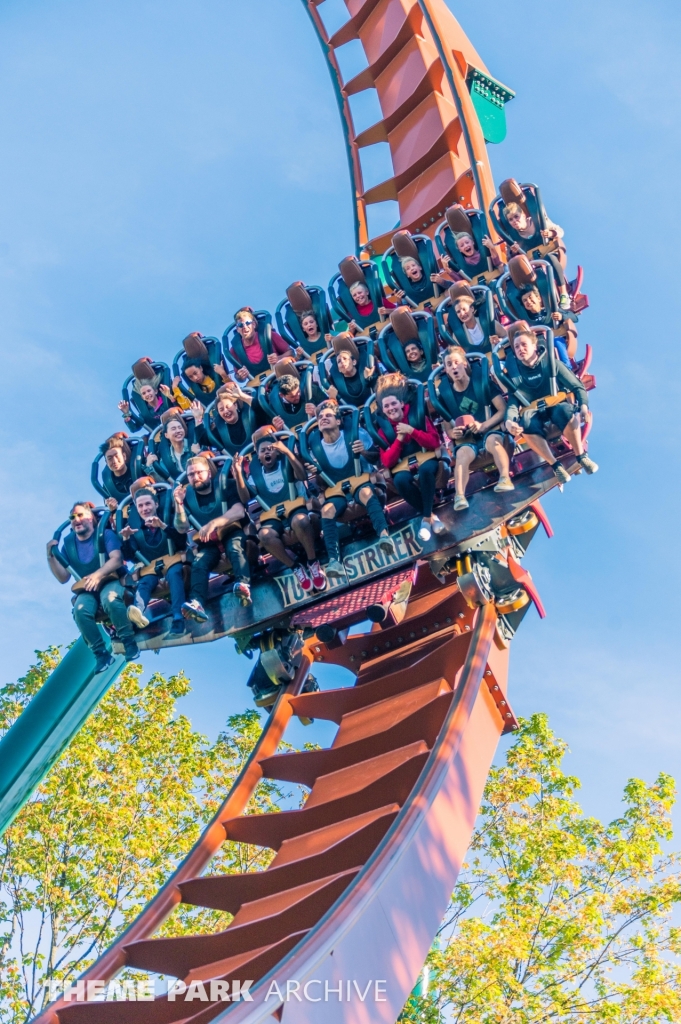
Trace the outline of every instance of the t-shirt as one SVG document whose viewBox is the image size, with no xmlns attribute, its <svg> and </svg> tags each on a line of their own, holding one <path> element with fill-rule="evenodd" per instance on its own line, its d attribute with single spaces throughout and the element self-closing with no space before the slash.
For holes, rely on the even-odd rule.
<svg viewBox="0 0 681 1024">
<path fill-rule="evenodd" d="M 471 345 L 479 345 L 483 343 L 485 339 L 485 335 L 482 327 L 477 319 L 476 319 L 474 328 L 470 328 L 464 324 L 468 339 Z"/>
<path fill-rule="evenodd" d="M 540 399 L 550 394 L 550 374 L 547 351 L 543 347 L 539 349 L 539 358 L 532 368 L 517 361 L 519 375 L 521 379 L 519 387 L 525 397 L 530 401 Z M 583 384 L 570 369 L 559 361 L 556 366 L 556 382 L 558 391 L 572 392 L 578 406 L 588 405 L 587 393 Z M 510 393 L 507 414 L 507 418 L 513 420 L 518 418 L 520 407 L 518 399 Z"/>
<path fill-rule="evenodd" d="M 331 466 L 337 469 L 341 469 L 346 466 L 351 457 L 344 434 L 341 430 L 338 439 L 334 442 L 326 442 L 322 436 L 321 443 L 322 447 Z M 372 439 L 366 430 L 360 427 L 359 432 L 359 438 L 363 443 L 366 449 L 370 449 L 373 445 Z M 371 468 L 365 459 L 361 458 L 362 468 L 364 472 L 369 472 Z"/>
<path fill-rule="evenodd" d="M 96 529 L 88 539 L 83 541 L 79 539 L 74 535 L 76 551 L 79 559 L 83 564 L 87 564 L 95 558 L 96 554 Z M 121 541 L 117 534 L 112 530 L 107 528 L 104 532 L 104 547 L 108 558 L 114 550 L 121 550 Z M 62 546 L 61 553 L 68 562 L 68 556 Z"/>
<path fill-rule="evenodd" d="M 258 334 L 256 334 L 251 344 L 243 346 L 247 358 L 251 364 L 257 365 L 265 358 L 260 339 Z M 272 347 L 274 352 L 280 355 L 286 355 L 290 354 L 290 346 L 276 331 L 272 331 L 271 334 Z"/>
<path fill-rule="evenodd" d="M 281 459 L 279 459 L 274 467 L 271 471 L 266 471 L 263 465 L 262 469 L 265 485 L 270 492 L 274 494 L 278 494 L 285 491 L 281 499 L 289 501 L 288 488 L 284 478 Z M 305 489 L 302 481 L 296 481 L 296 492 L 299 497 L 305 496 Z M 247 481 L 253 492 L 257 491 L 256 485 L 253 477 L 249 474 Z"/>
<path fill-rule="evenodd" d="M 240 501 L 234 479 L 231 476 L 226 479 L 226 486 L 223 492 L 228 508 Z M 194 491 L 198 505 L 201 508 L 214 504 L 215 500 L 215 491 L 214 493 L 215 484 L 213 483 L 208 491 L 203 492 L 196 490 Z"/>
</svg>

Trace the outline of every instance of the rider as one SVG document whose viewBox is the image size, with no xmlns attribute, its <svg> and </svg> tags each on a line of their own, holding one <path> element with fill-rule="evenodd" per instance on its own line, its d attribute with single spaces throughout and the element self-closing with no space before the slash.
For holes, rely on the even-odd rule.
<svg viewBox="0 0 681 1024">
<path fill-rule="evenodd" d="M 114 512 L 118 504 L 128 495 L 133 481 L 131 465 L 132 459 L 132 452 L 127 440 L 128 436 L 125 432 L 118 432 L 106 440 L 100 449 L 103 453 L 106 466 L 102 474 L 102 488 L 106 493 L 106 506 Z"/>
<path fill-rule="evenodd" d="M 146 461 L 147 467 L 151 467 L 154 462 L 159 462 L 170 479 L 175 480 L 185 471 L 188 459 L 200 450 L 200 446 L 195 442 L 195 427 L 188 424 L 184 418 L 179 408 L 173 408 L 163 413 L 161 417 L 161 423 L 164 428 L 163 437 L 159 446 L 160 456 L 151 451 L 147 456 Z M 192 406 L 192 412 L 198 416 L 202 416 L 202 407 L 198 401 L 193 401 Z"/>
<path fill-rule="evenodd" d="M 134 391 L 141 397 L 141 408 L 137 411 L 133 409 L 128 401 L 124 399 L 118 403 L 118 407 L 121 411 L 125 422 L 133 430 L 145 429 L 151 432 L 159 424 L 161 414 L 176 403 L 173 396 L 166 387 L 162 385 L 163 375 L 154 369 L 151 359 L 147 357 L 143 357 L 135 362 L 132 367 L 134 377 L 132 383 Z"/>
<path fill-rule="evenodd" d="M 66 584 L 74 571 L 80 578 L 73 605 L 73 616 L 80 633 L 96 658 L 95 673 L 100 673 L 113 663 L 113 658 L 108 650 L 101 630 L 95 619 L 100 609 L 105 611 L 124 647 L 125 657 L 129 662 L 139 656 L 139 652 L 123 598 L 124 590 L 119 580 L 119 575 L 123 562 L 120 540 L 112 529 L 104 529 L 103 541 L 106 558 L 101 566 L 97 546 L 97 523 L 92 502 L 78 501 L 72 507 L 69 514 L 71 530 L 64 539 L 60 554 L 67 567 L 55 557 L 54 548 L 58 547 L 58 541 L 53 539 L 47 543 L 47 557 L 50 570 L 59 583 Z"/>
<path fill-rule="evenodd" d="M 518 372 L 517 380 L 508 380 L 510 392 L 505 426 L 513 438 L 523 435 L 529 447 L 543 458 L 553 469 L 554 473 L 561 484 L 569 482 L 570 475 L 555 457 L 546 439 L 547 434 L 552 426 L 557 427 L 571 446 L 582 469 L 588 474 L 596 473 L 599 467 L 584 451 L 579 420 L 588 417 L 588 396 L 583 384 L 570 369 L 561 362 L 556 362 L 555 379 L 559 393 L 564 392 L 567 399 L 543 408 L 525 408 L 516 393 L 521 394 L 529 402 L 544 399 L 551 395 L 551 370 L 549 354 L 545 346 L 538 344 L 537 337 L 526 322 L 520 321 L 509 331 Z M 568 399 L 571 392 L 577 404 Z"/>
<path fill-rule="evenodd" d="M 253 432 L 254 453 L 249 461 L 248 475 L 244 477 L 244 460 L 242 455 L 235 455 L 232 467 L 239 497 L 245 507 L 253 497 L 259 498 L 271 510 L 290 499 L 291 484 L 295 484 L 295 492 L 301 504 L 288 515 L 273 515 L 261 520 L 258 537 L 264 549 L 284 565 L 292 570 L 304 593 L 313 589 L 320 591 L 326 587 L 326 579 L 316 555 L 314 532 L 305 504 L 306 493 L 304 483 L 307 478 L 305 467 L 289 448 L 277 437 L 274 425 L 266 425 Z M 297 558 L 292 558 L 286 550 L 285 539 L 290 543 L 298 542 L 305 552 L 306 566 Z"/>
<path fill-rule="evenodd" d="M 425 415 L 422 422 L 418 422 L 415 413 L 415 407 L 408 403 L 408 381 L 401 373 L 390 373 L 379 378 L 376 395 L 379 417 L 378 433 L 389 446 L 381 451 L 380 456 L 382 465 L 393 472 L 393 481 L 398 493 L 423 517 L 418 532 L 419 539 L 426 543 L 431 537 L 431 530 L 437 534 L 445 532 L 445 526 L 433 511 L 439 459 L 433 458 L 421 462 L 415 478 L 409 468 L 395 470 L 399 463 L 418 452 L 434 452 L 441 446 L 441 440 L 432 422 Z"/>
<path fill-rule="evenodd" d="M 216 467 L 208 452 L 191 457 L 187 464 L 187 484 L 176 487 L 174 491 L 175 508 L 174 526 L 179 534 L 188 534 L 193 528 L 188 519 L 189 514 L 200 527 L 194 538 L 197 550 L 191 568 L 189 599 L 182 606 L 182 614 L 199 622 L 207 622 L 208 616 L 204 607 L 208 599 L 208 583 L 211 572 L 218 566 L 222 556 L 221 544 L 230 561 L 235 582 L 234 592 L 245 606 L 251 603 L 250 579 L 251 573 L 246 553 L 246 539 L 242 528 L 247 513 L 238 498 L 235 482 L 230 476 L 223 482 L 217 475 Z M 222 512 L 223 504 L 227 505 L 227 512 Z"/>
<path fill-rule="evenodd" d="M 359 372 L 360 354 L 356 340 L 350 331 L 340 333 L 332 338 L 333 355 L 325 360 L 325 367 L 330 383 L 328 393 L 330 398 L 339 398 L 342 403 L 358 407 L 362 406 L 375 386 L 379 373 L 376 363 L 372 366 L 366 365 L 361 373 Z M 367 338 L 364 342 L 371 347 L 374 343 Z"/>
<path fill-rule="evenodd" d="M 547 315 L 539 288 L 535 284 L 520 293 L 520 300 L 525 311 L 529 324 L 539 324 L 543 325 L 547 323 Z M 565 365 L 570 366 L 571 364 L 568 352 L 568 346 L 563 338 L 554 335 L 554 344 L 560 359 Z M 562 323 L 565 318 L 562 312 L 556 311 L 551 314 L 550 320 L 554 331 Z M 576 337 L 577 332 L 572 321 L 567 319 L 568 332 Z"/>
<path fill-rule="evenodd" d="M 499 390 L 490 379 L 487 359 L 469 362 L 463 349 L 452 345 L 445 354 L 444 367 L 450 386 L 441 387 L 437 398 L 449 414 L 449 420 L 443 420 L 443 427 L 447 435 L 455 443 L 455 492 L 454 511 L 466 509 L 469 504 L 465 496 L 472 462 L 485 451 L 490 453 L 499 472 L 499 480 L 494 489 L 498 493 L 515 489 L 510 477 L 510 461 L 505 445 L 506 436 L 502 430 L 506 412 L 506 403 Z M 473 421 L 457 425 L 456 421 L 463 417 Z"/>
<path fill-rule="evenodd" d="M 457 331 L 457 324 L 453 324 L 451 311 L 448 317 L 449 332 L 460 342 L 464 351 L 490 353 L 494 339 L 506 336 L 505 328 L 496 320 L 490 321 L 484 299 L 479 311 L 476 310 L 475 293 L 466 282 L 453 284 L 449 290 L 450 303 L 457 320 L 461 326 Z"/>
<path fill-rule="evenodd" d="M 272 367 L 284 356 L 292 356 L 289 344 L 275 330 L 271 330 L 271 340 L 272 352 L 266 357 L 259 337 L 257 320 L 254 309 L 249 306 L 243 306 L 235 314 L 234 319 L 237 331 L 240 337 L 249 366 L 236 369 L 233 374 L 241 383 L 245 382 L 260 372 Z"/>
<path fill-rule="evenodd" d="M 215 404 L 206 417 L 203 409 L 196 418 L 196 428 L 197 438 L 203 445 L 210 446 L 217 444 L 224 452 L 233 455 L 246 445 L 254 425 L 253 409 L 255 404 L 251 393 L 242 391 L 236 381 L 231 381 L 219 389 L 216 396 Z"/>
<path fill-rule="evenodd" d="M 360 459 L 361 476 L 372 472 L 370 462 L 378 462 L 378 453 L 368 432 L 360 427 L 354 440 L 336 401 L 328 398 L 318 405 L 316 411 L 317 426 L 307 433 L 307 446 L 313 462 L 307 469 L 322 476 L 327 492 L 340 482 L 356 476 L 356 458 Z M 345 571 L 340 559 L 338 521 L 348 508 L 348 498 L 343 494 L 326 496 L 321 512 L 325 545 L 330 559 L 326 567 L 329 576 L 343 577 Z M 366 509 L 375 532 L 379 539 L 379 547 L 389 554 L 395 555 L 394 543 L 390 537 L 386 517 L 376 493 L 368 479 L 355 486 L 352 495 Z"/>
<path fill-rule="evenodd" d="M 559 304 L 561 310 L 569 310 L 571 305 L 564 272 L 567 262 L 566 248 L 563 242 L 564 230 L 545 216 L 546 229 L 541 232 L 532 217 L 519 203 L 511 202 L 503 207 L 503 214 L 517 239 L 510 247 L 512 257 L 553 241 L 558 242 L 558 253 L 550 253 L 544 256 L 553 268 L 559 291 Z"/>
<path fill-rule="evenodd" d="M 182 606 L 185 599 L 182 553 L 186 547 L 186 538 L 160 519 L 158 513 L 158 499 L 151 476 L 136 480 L 132 490 L 134 504 L 141 524 L 135 528 L 128 524 L 118 534 L 123 542 L 123 553 L 126 560 L 140 563 L 134 576 L 138 580 L 133 604 L 128 607 L 127 616 L 139 629 L 148 626 L 149 620 L 144 613 L 154 591 L 164 576 L 169 587 L 172 619 L 170 635 L 178 636 L 187 632 L 182 612 Z M 141 562 L 140 555 L 147 559 L 148 566 Z"/>
<path fill-rule="evenodd" d="M 292 359 L 280 359 L 275 368 L 275 379 L 265 393 L 262 388 L 258 395 L 262 396 L 261 407 L 266 400 L 274 413 L 271 423 L 276 430 L 291 429 L 300 425 L 315 414 L 316 405 L 326 397 L 317 384 L 312 381 L 310 401 L 303 395 L 298 368 Z"/>
</svg>

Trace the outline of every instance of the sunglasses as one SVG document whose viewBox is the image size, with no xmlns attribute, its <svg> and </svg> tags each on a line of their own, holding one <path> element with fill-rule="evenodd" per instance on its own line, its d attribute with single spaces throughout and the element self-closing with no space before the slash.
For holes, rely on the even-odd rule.
<svg viewBox="0 0 681 1024">
<path fill-rule="evenodd" d="M 253 325 L 256 322 L 252 319 L 247 319 L 241 318 L 236 325 L 238 329 L 242 327 L 249 326 Z"/>
</svg>

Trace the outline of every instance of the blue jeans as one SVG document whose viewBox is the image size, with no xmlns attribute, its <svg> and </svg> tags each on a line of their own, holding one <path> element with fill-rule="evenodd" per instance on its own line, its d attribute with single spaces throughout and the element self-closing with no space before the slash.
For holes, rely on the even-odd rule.
<svg viewBox="0 0 681 1024">
<path fill-rule="evenodd" d="M 177 562 L 169 567 L 166 577 L 170 592 L 170 601 L 172 617 L 178 620 L 182 620 L 181 607 L 185 599 L 183 571 L 183 563 Z M 148 604 L 154 590 L 162 578 L 153 573 L 141 577 L 136 587 L 136 603 L 142 605 L 142 611 Z"/>
<path fill-rule="evenodd" d="M 111 581 L 104 584 L 98 592 L 82 592 L 77 595 L 72 610 L 74 619 L 81 634 L 95 656 L 98 656 L 106 651 L 106 644 L 95 617 L 101 607 L 109 618 L 121 642 L 125 644 L 134 642 L 133 628 L 127 616 L 127 609 L 123 599 L 124 589 L 118 581 Z"/>
</svg>

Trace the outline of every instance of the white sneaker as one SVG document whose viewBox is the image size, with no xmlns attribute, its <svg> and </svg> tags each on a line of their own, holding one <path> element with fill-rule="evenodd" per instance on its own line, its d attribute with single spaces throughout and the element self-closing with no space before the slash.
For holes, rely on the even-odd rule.
<svg viewBox="0 0 681 1024">
<path fill-rule="evenodd" d="M 132 623 L 140 629 L 146 628 L 149 624 L 149 620 L 135 604 L 131 604 L 127 610 L 127 617 Z"/>
<path fill-rule="evenodd" d="M 417 534 L 418 539 L 424 543 L 428 542 L 431 538 L 432 535 L 430 525 L 426 519 L 422 519 L 420 527 Z"/>
<path fill-rule="evenodd" d="M 432 532 L 439 536 L 445 533 L 447 529 L 444 523 L 434 514 L 431 521 Z"/>
</svg>

